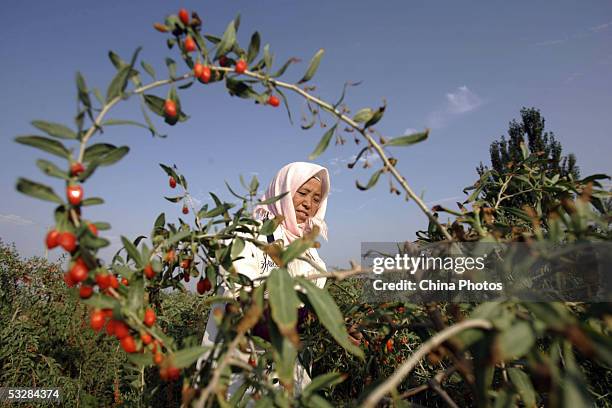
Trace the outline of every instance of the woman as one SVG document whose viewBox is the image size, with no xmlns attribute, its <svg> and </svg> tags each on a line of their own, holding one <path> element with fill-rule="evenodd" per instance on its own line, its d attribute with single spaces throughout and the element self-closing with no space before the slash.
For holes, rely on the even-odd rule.
<svg viewBox="0 0 612 408">
<path fill-rule="evenodd" d="M 293 162 L 281 168 L 270 184 L 262 199 L 264 201 L 288 192 L 284 197 L 270 204 L 257 206 L 254 211 L 254 217 L 261 221 L 279 216 L 285 217 L 282 222 L 272 235 L 258 237 L 261 242 L 281 241 L 285 247 L 317 226 L 323 238 L 327 240 L 327 227 L 324 219 L 330 187 L 330 181 L 327 169 L 315 164 L 303 162 Z M 268 275 L 277 266 L 269 256 L 261 251 L 253 244 L 247 242 L 237 261 L 232 264 L 237 272 L 253 279 Z M 287 265 L 288 272 L 293 276 L 306 276 L 320 272 L 308 262 L 296 258 Z M 213 317 L 214 308 L 224 309 L 224 305 L 216 304 L 211 311 L 202 343 L 204 346 L 214 344 L 218 331 L 217 323 Z M 303 366 L 296 364 L 294 374 L 294 388 L 299 391 L 311 381 Z M 310 248 L 302 255 L 325 271 L 325 265 L 315 248 Z M 241 378 L 234 376 L 228 390 L 231 396 L 242 384 Z M 320 287 L 325 286 L 325 278 L 315 279 L 315 284 Z M 239 353 L 240 357 L 246 362 L 249 354 Z M 227 288 L 220 287 L 221 294 L 228 294 Z M 199 369 L 202 361 L 198 361 Z"/>
</svg>

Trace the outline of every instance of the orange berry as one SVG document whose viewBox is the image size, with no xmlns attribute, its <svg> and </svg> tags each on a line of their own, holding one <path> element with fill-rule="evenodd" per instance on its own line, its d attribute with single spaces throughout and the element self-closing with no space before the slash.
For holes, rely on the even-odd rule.
<svg viewBox="0 0 612 408">
<path fill-rule="evenodd" d="M 193 38 L 189 35 L 186 36 L 184 43 L 184 47 L 185 51 L 190 52 L 192 52 L 196 50 L 197 48 L 196 44 Z"/>
<path fill-rule="evenodd" d="M 268 100 L 268 104 L 274 107 L 278 107 L 280 105 L 280 101 L 279 98 L 273 95 L 271 95 Z"/>
<path fill-rule="evenodd" d="M 144 273 L 147 279 L 153 279 L 155 276 L 155 272 L 151 264 L 147 264 L 144 269 Z"/>
<path fill-rule="evenodd" d="M 97 333 L 103 327 L 105 320 L 104 313 L 100 310 L 96 310 L 91 314 L 90 319 L 90 325 Z"/>
<path fill-rule="evenodd" d="M 150 327 L 154 325 L 156 321 L 156 317 L 155 312 L 150 308 L 145 309 L 144 320 L 145 325 L 146 325 Z"/>
</svg>

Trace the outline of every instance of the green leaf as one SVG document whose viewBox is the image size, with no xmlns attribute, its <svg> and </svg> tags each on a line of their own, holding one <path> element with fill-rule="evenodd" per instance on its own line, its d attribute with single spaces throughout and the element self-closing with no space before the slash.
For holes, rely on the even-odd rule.
<svg viewBox="0 0 612 408">
<path fill-rule="evenodd" d="M 301 238 L 293 241 L 281 254 L 281 259 L 284 265 L 296 258 L 302 255 L 305 251 L 313 246 L 313 242 L 308 240 L 304 238 Z"/>
<path fill-rule="evenodd" d="M 140 254 L 136 247 L 130 240 L 123 236 L 121 236 L 121 240 L 130 258 L 132 258 L 139 267 L 143 267 L 142 260 L 140 256 Z"/>
<path fill-rule="evenodd" d="M 499 334 L 496 339 L 496 348 L 500 355 L 499 357 L 504 360 L 522 357 L 524 355 L 530 350 L 535 343 L 535 339 L 534 330 L 528 322 L 523 321 L 519 321 L 506 330 Z"/>
<path fill-rule="evenodd" d="M 382 173 L 382 169 L 376 171 L 371 177 L 367 185 L 366 186 L 362 186 L 359 182 L 360 181 L 356 181 L 356 187 L 360 190 L 364 191 L 369 189 L 373 187 L 377 182 L 379 178 Z"/>
<path fill-rule="evenodd" d="M 116 149 L 116 146 L 106 143 L 97 143 L 86 148 L 84 152 L 83 161 L 88 162 L 99 158 L 107 154 Z"/>
<path fill-rule="evenodd" d="M 243 250 L 245 246 L 245 242 L 242 238 L 238 237 L 236 237 L 233 242 L 232 244 L 231 255 L 232 259 L 236 258 L 240 255 Z"/>
<path fill-rule="evenodd" d="M 113 150 L 107 154 L 102 157 L 97 159 L 98 164 L 102 166 L 106 166 L 111 165 L 117 162 L 123 158 L 129 151 L 129 147 L 125 146 L 121 146 Z"/>
<path fill-rule="evenodd" d="M 166 57 L 165 60 L 166 65 L 167 65 L 170 78 L 175 78 L 176 76 L 176 63 L 172 58 Z"/>
<path fill-rule="evenodd" d="M 138 122 L 130 120 L 112 119 L 111 119 L 104 121 L 101 126 L 126 125 L 131 125 L 141 127 L 147 129 L 148 129 L 148 126 Z"/>
<path fill-rule="evenodd" d="M 348 377 L 344 374 L 336 372 L 330 372 L 318 376 L 313 379 L 310 384 L 308 384 L 302 392 L 302 395 L 307 398 L 312 394 L 318 391 L 323 389 L 341 383 Z"/>
<path fill-rule="evenodd" d="M 154 227 L 155 229 L 162 228 L 165 226 L 165 213 L 161 213 L 156 219 L 154 225 Z"/>
<path fill-rule="evenodd" d="M 202 355 L 207 349 L 199 346 L 189 348 L 180 350 L 173 354 L 174 360 L 174 366 L 178 368 L 185 368 L 190 366 L 199 359 Z"/>
<path fill-rule="evenodd" d="M 266 283 L 266 287 L 269 292 L 269 298 L 272 317 L 282 334 L 286 335 L 296 329 L 297 321 L 297 310 L 300 304 L 300 301 L 295 291 L 293 279 L 285 268 L 279 268 L 271 271 Z"/>
<path fill-rule="evenodd" d="M 67 172 L 62 170 L 53 163 L 49 161 L 42 159 L 38 159 L 36 162 L 37 167 L 46 174 L 52 177 L 68 180 L 70 177 Z"/>
<path fill-rule="evenodd" d="M 144 61 L 141 61 L 141 66 L 152 78 L 154 81 L 156 78 L 156 74 L 154 69 L 151 65 Z"/>
<path fill-rule="evenodd" d="M 39 120 L 36 120 L 31 122 L 32 125 L 51 136 L 63 139 L 77 139 L 77 135 L 74 131 L 67 127 L 61 124 L 57 123 L 43 121 Z"/>
<path fill-rule="evenodd" d="M 255 91 L 243 81 L 237 80 L 232 78 L 228 76 L 226 79 L 226 86 L 231 96 L 237 96 L 243 98 L 248 98 L 255 99 L 259 97 L 259 94 Z"/>
<path fill-rule="evenodd" d="M 144 301 L 144 280 L 141 274 L 132 279 L 130 283 L 130 289 L 128 295 L 128 308 L 133 312 L 137 312 L 142 308 Z"/>
<path fill-rule="evenodd" d="M 529 377 L 525 372 L 518 368 L 510 367 L 507 369 L 510 379 L 515 386 L 518 392 L 526 407 L 536 407 L 536 395 L 533 386 Z"/>
<path fill-rule="evenodd" d="M 263 59 L 266 70 L 266 71 L 270 72 L 268 71 L 272 68 L 273 62 L 273 56 L 270 52 L 270 46 L 271 45 L 267 44 L 264 47 L 264 55 Z"/>
<path fill-rule="evenodd" d="M 310 80 L 315 74 L 319 66 L 322 57 L 324 53 L 324 49 L 321 49 L 317 51 L 317 52 L 313 57 L 310 62 L 309 66 L 305 74 L 302 79 L 297 83 L 299 84 L 304 83 Z"/>
<path fill-rule="evenodd" d="M 107 90 L 106 103 L 108 103 L 115 98 L 121 95 L 125 89 L 131 69 L 132 68 L 128 66 L 124 66 L 119 70 L 109 85 Z"/>
<path fill-rule="evenodd" d="M 316 286 L 309 280 L 302 277 L 296 277 L 295 279 L 306 291 L 306 295 L 318 318 L 323 325 L 330 333 L 337 343 L 350 353 L 362 359 L 364 358 L 363 351 L 358 347 L 354 345 L 349 341 L 348 334 L 344 325 L 344 319 L 338 307 L 333 299 L 325 289 L 321 289 Z"/>
<path fill-rule="evenodd" d="M 428 138 L 429 130 L 424 131 L 426 132 L 421 132 L 395 138 L 392 139 L 383 145 L 385 146 L 405 146 L 415 144 L 425 140 Z"/>
<path fill-rule="evenodd" d="M 260 36 L 258 32 L 256 30 L 251 37 L 247 55 L 247 60 L 248 64 L 255 60 L 259 52 L 260 48 Z"/>
<path fill-rule="evenodd" d="M 300 59 L 293 57 L 288 59 L 283 66 L 275 73 L 270 76 L 274 78 L 279 77 L 284 74 L 288 67 L 293 63 L 301 62 L 300 61 Z"/>
<path fill-rule="evenodd" d="M 152 353 L 146 353 L 142 354 L 136 353 L 126 353 L 126 356 L 129 361 L 136 366 L 141 368 L 144 367 L 150 366 L 153 364 Z"/>
<path fill-rule="evenodd" d="M 89 235 L 84 235 L 80 238 L 79 243 L 81 246 L 95 250 L 101 248 L 106 247 L 110 245 L 110 241 L 104 238 L 98 237 L 93 236 L 88 234 Z"/>
<path fill-rule="evenodd" d="M 313 152 L 308 156 L 309 160 L 313 160 L 315 159 L 326 150 L 329 145 L 331 139 L 338 125 L 336 124 L 326 131 Z"/>
<path fill-rule="evenodd" d="M 219 59 L 222 56 L 228 53 L 233 47 L 236 40 L 236 34 L 235 21 L 232 20 L 228 25 L 217 47 L 217 50 L 215 56 L 215 60 Z"/>
<path fill-rule="evenodd" d="M 159 163 L 160 166 L 169 177 L 173 177 L 177 182 L 179 181 L 179 177 L 175 170 L 171 167 L 168 166 L 161 163 Z"/>
<path fill-rule="evenodd" d="M 48 201 L 54 202 L 59 204 L 63 203 L 60 197 L 56 195 L 52 188 L 42 184 L 23 178 L 19 178 L 16 186 L 17 190 L 24 194 L 37 198 Z"/>
<path fill-rule="evenodd" d="M 263 205 L 267 205 L 275 202 L 279 200 L 290 192 L 287 191 L 277 196 L 269 198 L 270 199 L 262 200 L 258 201 L 258 204 Z"/>
<path fill-rule="evenodd" d="M 386 104 L 384 104 L 384 105 L 380 107 L 375 111 L 370 119 L 368 119 L 364 126 L 364 128 L 366 128 L 370 127 L 379 122 L 382 118 L 386 109 Z"/>
<path fill-rule="evenodd" d="M 354 121 L 358 123 L 362 123 L 367 121 L 372 117 L 374 113 L 372 109 L 370 108 L 364 108 L 360 110 L 354 115 L 353 120 Z"/>
<path fill-rule="evenodd" d="M 276 89 L 277 92 L 281 97 L 283 101 L 283 103 L 287 111 L 289 119 L 291 125 L 293 125 L 293 122 L 291 112 L 289 108 L 288 101 L 284 93 L 284 92 L 279 89 Z"/>
<path fill-rule="evenodd" d="M 144 94 L 144 100 L 148 108 L 154 113 L 159 116 L 164 117 L 164 108 L 165 100 L 155 95 L 149 94 Z"/>
<path fill-rule="evenodd" d="M 182 230 L 173 235 L 166 241 L 166 245 L 170 246 L 191 235 L 191 231 L 186 230 Z"/>
<path fill-rule="evenodd" d="M 89 197 L 91 198 L 84 199 L 81 204 L 81 206 L 85 206 L 100 205 L 104 203 L 104 201 L 102 198 L 96 197 Z"/>
<path fill-rule="evenodd" d="M 19 136 L 14 140 L 18 143 L 34 147 L 55 155 L 60 157 L 68 159 L 70 157 L 70 153 L 66 147 L 60 142 L 46 137 L 38 136 Z"/>
<path fill-rule="evenodd" d="M 183 200 L 184 196 L 170 197 L 163 196 L 165 197 L 163 198 L 170 202 L 175 203 L 177 203 Z"/>
<path fill-rule="evenodd" d="M 264 222 L 260 230 L 260 234 L 266 236 L 274 233 L 278 226 L 282 222 L 282 218 L 275 218 L 273 219 L 269 219 L 265 221 Z"/>
<path fill-rule="evenodd" d="M 89 109 L 91 109 L 91 101 L 84 78 L 80 72 L 77 72 L 76 77 L 76 81 L 79 99 L 83 105 Z"/>
<path fill-rule="evenodd" d="M 81 301 L 86 304 L 95 308 L 104 309 L 114 309 L 119 303 L 113 298 L 109 296 L 98 293 L 94 293 L 93 296 L 87 299 Z"/>
</svg>

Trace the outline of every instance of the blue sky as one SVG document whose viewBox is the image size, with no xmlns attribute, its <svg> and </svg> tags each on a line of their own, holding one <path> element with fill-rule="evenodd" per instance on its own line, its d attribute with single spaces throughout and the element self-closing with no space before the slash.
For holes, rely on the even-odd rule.
<svg viewBox="0 0 612 408">
<path fill-rule="evenodd" d="M 221 34 L 229 21 L 240 11 L 242 20 L 238 38 L 245 48 L 252 32 L 257 29 L 274 52 L 278 66 L 291 56 L 304 60 L 288 70 L 283 79 L 297 82 L 311 56 L 320 48 L 327 50 L 314 81 L 319 97 L 334 102 L 346 81 L 364 81 L 360 86 L 351 88 L 346 100 L 352 111 L 388 102 L 387 114 L 376 129 L 388 137 L 431 127 L 430 140 L 416 146 L 392 150 L 402 174 L 429 205 L 463 200 L 461 190 L 476 179 L 475 166 L 488 159 L 488 144 L 506 131 L 509 120 L 518 117 L 521 106 L 537 106 L 567 152 L 576 153 L 583 174 L 611 173 L 612 135 L 612 4 L 608 1 L 503 2 L 347 1 L 178 2 L 156 1 L 94 1 L 12 2 L 4 6 L 0 54 L 2 63 L 0 112 L 0 237 L 6 242 L 14 242 L 24 255 L 44 254 L 43 237 L 52 220 L 53 205 L 17 194 L 14 188 L 17 177 L 23 176 L 52 184 L 58 192 L 64 191 L 61 183 L 43 177 L 33 162 L 44 154 L 12 142 L 16 135 L 38 133 L 29 123 L 34 118 L 71 124 L 75 106 L 74 72 L 82 71 L 89 85 L 104 90 L 115 72 L 106 55 L 112 49 L 127 59 L 137 46 L 143 46 L 141 57 L 155 67 L 159 76 L 165 72 L 164 57 L 179 55 L 165 47 L 165 36 L 153 30 L 151 25 L 183 7 L 200 12 L 206 33 Z M 182 93 L 182 103 L 191 120 L 171 128 L 159 121 L 158 129 L 170 137 L 153 140 L 145 130 L 134 127 L 114 127 L 96 140 L 131 146 L 131 152 L 120 164 L 100 170 L 85 186 L 86 195 L 104 196 L 107 204 L 86 210 L 87 219 L 110 222 L 114 228 L 104 235 L 112 239 L 114 252 L 120 235 L 132 237 L 149 232 L 157 213 L 165 211 L 168 219 L 177 219 L 181 209 L 161 198 L 171 193 L 158 163 L 176 163 L 189 180 L 193 196 L 204 203 L 210 190 L 229 200 L 223 181 L 239 187 L 239 175 L 257 175 L 264 187 L 281 166 L 291 161 L 306 160 L 324 131 L 317 127 L 305 132 L 297 125 L 291 126 L 284 111 L 229 97 L 223 87 L 195 85 Z M 327 215 L 331 239 L 319 250 L 329 266 L 346 266 L 348 259 L 358 260 L 361 241 L 389 241 L 414 239 L 416 230 L 426 227 L 426 220 L 413 203 L 389 194 L 385 178 L 368 193 L 355 190 L 355 179 L 366 182 L 374 168 L 348 170 L 345 163 L 361 149 L 349 140 L 344 146 L 331 146 L 316 162 L 329 168 L 333 187 Z M 141 120 L 137 100 L 130 100 L 108 117 Z M 296 118 L 304 107 L 299 97 L 290 96 L 290 104 Z"/>
</svg>

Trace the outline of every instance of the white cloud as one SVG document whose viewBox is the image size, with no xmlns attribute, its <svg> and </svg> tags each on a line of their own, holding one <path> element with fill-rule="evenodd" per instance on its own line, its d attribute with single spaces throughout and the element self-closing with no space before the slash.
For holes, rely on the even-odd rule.
<svg viewBox="0 0 612 408">
<path fill-rule="evenodd" d="M 11 214 L 3 215 L 5 214 L 0 214 L 0 223 L 3 223 L 17 225 L 22 226 L 35 224 L 34 221 L 25 218 L 18 215 Z"/>
<path fill-rule="evenodd" d="M 548 46 L 559 45 L 564 43 L 568 41 L 567 37 L 566 39 L 562 39 L 550 40 L 543 41 L 533 44 L 533 46 L 539 46 L 537 47 Z"/>
<path fill-rule="evenodd" d="M 591 31 L 597 32 L 602 31 L 612 26 L 612 21 L 606 23 L 604 23 L 590 28 Z"/>
<path fill-rule="evenodd" d="M 446 101 L 443 107 L 432 112 L 428 116 L 426 121 L 429 128 L 441 128 L 445 126 L 450 119 L 473 111 L 482 106 L 484 102 L 483 99 L 464 85 L 457 88 L 457 91 L 446 93 Z"/>
</svg>

